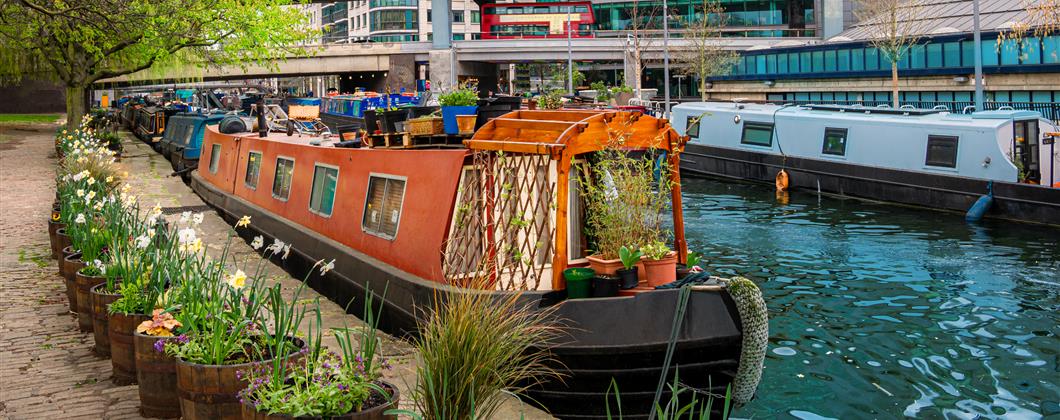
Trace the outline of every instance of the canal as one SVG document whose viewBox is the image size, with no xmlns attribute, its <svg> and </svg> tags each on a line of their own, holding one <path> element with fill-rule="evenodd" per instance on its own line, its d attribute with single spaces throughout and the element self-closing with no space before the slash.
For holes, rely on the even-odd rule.
<svg viewBox="0 0 1060 420">
<path fill-rule="evenodd" d="M 960 215 L 797 192 L 791 194 L 786 204 L 778 200 L 771 186 L 686 178 L 683 182 L 689 248 L 703 252 L 706 270 L 723 275 L 739 274 L 754 279 L 763 290 L 770 312 L 770 344 L 756 400 L 734 413 L 741 418 L 893 418 L 905 415 L 921 418 L 1036 418 L 1060 414 L 1060 354 L 1060 229 L 994 221 L 970 226 Z"/>
</svg>

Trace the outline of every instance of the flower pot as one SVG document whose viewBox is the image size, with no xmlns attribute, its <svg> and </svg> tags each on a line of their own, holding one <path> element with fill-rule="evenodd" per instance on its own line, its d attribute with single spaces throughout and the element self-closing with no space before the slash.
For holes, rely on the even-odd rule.
<svg viewBox="0 0 1060 420">
<path fill-rule="evenodd" d="M 181 417 L 180 401 L 177 391 L 176 360 L 154 347 L 158 342 L 173 337 L 164 337 L 152 336 L 139 333 L 133 333 L 136 373 L 140 403 L 140 413 L 145 417 L 172 418 Z"/>
<path fill-rule="evenodd" d="M 400 395 L 396 386 L 384 381 L 377 381 L 375 382 L 390 393 L 389 402 L 377 405 L 355 412 L 348 413 L 343 415 L 328 417 L 334 420 L 396 420 L 398 416 L 384 414 L 386 411 L 397 408 L 400 399 Z M 304 419 L 316 419 L 316 417 L 297 417 L 289 415 L 279 414 L 270 414 L 259 411 L 247 401 L 242 406 L 242 420 L 281 420 Z M 378 398 L 381 396 L 373 396 L 373 398 Z"/>
<path fill-rule="evenodd" d="M 684 264 L 676 264 L 676 279 L 682 279 L 686 277 L 692 273 L 692 269 Z"/>
<path fill-rule="evenodd" d="M 456 116 L 458 128 L 460 134 L 474 134 L 475 124 L 477 120 L 477 115 L 460 115 Z"/>
<path fill-rule="evenodd" d="M 616 275 L 618 270 L 624 268 L 621 259 L 603 259 L 599 254 L 586 257 L 591 267 L 597 274 L 604 275 Z"/>
<path fill-rule="evenodd" d="M 621 269 L 617 271 L 617 274 L 620 279 L 620 286 L 623 290 L 636 288 L 639 282 L 638 273 L 638 266 L 634 266 L 629 269 Z"/>
<path fill-rule="evenodd" d="M 674 282 L 676 279 L 676 270 L 677 258 L 675 252 L 670 252 L 667 256 L 660 260 L 646 259 L 642 260 L 645 270 L 645 275 L 648 285 L 653 287 Z"/>
<path fill-rule="evenodd" d="M 177 386 L 183 420 L 205 420 L 209 419 L 228 420 L 243 419 L 242 407 L 237 394 L 248 385 L 239 372 L 251 369 L 255 364 L 271 362 L 272 359 L 255 362 L 230 365 L 206 365 L 191 363 L 177 358 L 176 364 L 177 374 Z M 305 356 L 303 352 L 298 352 L 291 356 L 292 361 Z M 298 347 L 304 348 L 304 342 L 299 339 L 294 339 Z"/>
<path fill-rule="evenodd" d="M 79 269 L 75 274 L 76 299 L 77 303 L 78 323 L 79 329 L 84 332 L 93 332 L 92 310 L 91 299 L 91 289 L 96 286 L 106 282 L 106 277 L 102 276 L 84 276 Z"/>
<path fill-rule="evenodd" d="M 598 275 L 592 279 L 592 283 L 593 287 L 592 296 L 596 298 L 617 296 L 620 288 L 620 281 L 619 277 L 603 275 Z"/>
<path fill-rule="evenodd" d="M 60 241 L 57 234 L 58 230 L 65 227 L 65 224 L 56 220 L 54 214 L 48 223 L 48 229 L 50 244 L 51 258 L 56 259 L 60 259 L 62 247 L 60 245 Z"/>
<path fill-rule="evenodd" d="M 376 114 L 378 117 L 379 125 L 379 129 L 386 133 L 395 133 L 403 131 L 397 127 L 397 123 L 406 121 L 408 116 L 408 111 L 404 109 L 397 109 L 395 110 L 377 110 Z"/>
<path fill-rule="evenodd" d="M 71 249 L 73 247 L 67 247 L 63 250 L 66 255 L 64 258 L 64 265 L 62 271 L 66 286 L 66 293 L 69 303 L 69 308 L 71 312 L 78 312 L 76 289 L 76 273 L 86 265 L 81 260 L 81 254 Z"/>
<path fill-rule="evenodd" d="M 442 106 L 441 109 L 443 121 L 443 126 L 446 134 L 455 135 L 460 133 L 460 131 L 456 117 L 459 115 L 475 115 L 477 111 L 477 105 L 473 105 L 469 106 Z"/>
<path fill-rule="evenodd" d="M 527 104 L 528 110 L 536 110 L 537 108 L 537 101 L 532 99 L 531 99 L 527 101 Z"/>
<path fill-rule="evenodd" d="M 93 349 L 97 355 L 104 357 L 109 357 L 111 353 L 110 348 L 108 313 L 108 305 L 119 299 L 122 295 L 115 293 L 109 293 L 104 290 L 107 285 L 101 284 L 94 287 L 90 290 L 90 299 L 92 310 L 92 314 L 94 345 Z"/>
<path fill-rule="evenodd" d="M 136 383 L 136 375 L 135 352 L 133 340 L 133 335 L 136 327 L 142 322 L 152 318 L 147 314 L 133 314 L 111 313 L 108 317 L 108 330 L 112 367 L 112 382 L 117 385 L 128 385 Z"/>
<path fill-rule="evenodd" d="M 59 271 L 59 275 L 63 275 L 63 267 L 65 255 L 63 253 L 63 249 L 71 245 L 70 239 L 66 232 L 65 227 L 57 229 L 56 236 L 58 242 L 57 246 L 59 249 L 59 257 L 57 261 L 57 266 Z"/>
<path fill-rule="evenodd" d="M 591 294 L 591 282 L 596 273 L 591 268 L 567 268 L 562 272 L 566 281 L 566 287 L 568 299 L 588 298 Z"/>
</svg>

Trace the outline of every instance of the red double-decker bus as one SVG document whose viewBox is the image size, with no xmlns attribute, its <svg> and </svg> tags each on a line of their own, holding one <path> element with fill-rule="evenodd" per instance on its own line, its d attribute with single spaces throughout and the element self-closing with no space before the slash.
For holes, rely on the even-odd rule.
<svg viewBox="0 0 1060 420">
<path fill-rule="evenodd" d="M 481 7 L 481 39 L 558 38 L 567 38 L 569 29 L 571 38 L 592 38 L 594 18 L 590 1 L 574 2 L 522 3 L 486 4 Z"/>
</svg>

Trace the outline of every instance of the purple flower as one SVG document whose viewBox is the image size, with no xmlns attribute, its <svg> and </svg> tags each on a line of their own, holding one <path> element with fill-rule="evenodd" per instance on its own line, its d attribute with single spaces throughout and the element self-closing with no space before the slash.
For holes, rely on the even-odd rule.
<svg viewBox="0 0 1060 420">
<path fill-rule="evenodd" d="M 155 342 L 153 346 L 155 350 L 156 351 L 160 353 L 164 351 L 166 340 L 162 340 L 160 339 Z"/>
<path fill-rule="evenodd" d="M 176 339 L 179 344 L 184 344 L 189 343 L 190 339 L 186 334 L 182 334 L 178 336 L 177 335 Z"/>
</svg>

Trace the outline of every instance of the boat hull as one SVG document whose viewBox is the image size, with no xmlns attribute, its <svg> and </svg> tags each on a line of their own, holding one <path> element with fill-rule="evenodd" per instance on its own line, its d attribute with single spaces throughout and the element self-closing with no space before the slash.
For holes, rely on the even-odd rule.
<svg viewBox="0 0 1060 420">
<path fill-rule="evenodd" d="M 684 174 L 694 176 L 712 176 L 773 183 L 780 169 L 785 169 L 789 176 L 789 187 L 831 193 L 929 208 L 965 212 L 982 196 L 987 193 L 988 181 L 979 179 L 874 167 L 816 159 L 812 159 L 689 143 L 682 155 L 681 169 Z M 994 181 L 994 204 L 985 217 L 1056 225 L 1060 225 L 1060 189 L 1031 185 Z"/>
<path fill-rule="evenodd" d="M 561 342 L 548 347 L 567 375 L 562 382 L 554 381 L 532 389 L 529 396 L 556 417 L 578 419 L 605 418 L 607 396 L 613 378 L 621 394 L 624 418 L 646 418 L 662 368 L 677 306 L 679 290 L 667 290 L 640 294 L 636 296 L 562 301 L 555 308 L 555 315 L 571 328 Z M 292 243 L 292 256 L 282 263 L 293 274 L 304 273 L 319 259 L 335 259 L 335 269 L 324 278 L 312 275 L 308 285 L 356 315 L 362 312 L 366 288 L 377 294 L 387 291 L 375 301 L 381 302 L 380 329 L 397 336 L 416 335 L 418 318 L 434 299 L 463 290 L 417 277 L 272 213 L 250 202 L 214 187 L 193 171 L 191 185 L 200 196 L 231 222 L 245 215 L 252 216 L 252 230 L 240 230 L 246 241 L 258 234 Z M 692 292 L 679 331 L 671 371 L 676 367 L 683 383 L 704 388 L 711 386 L 721 394 L 736 370 L 742 337 L 738 313 L 726 291 Z M 527 304 L 539 307 L 554 303 L 553 294 L 531 290 L 520 296 Z M 507 292 L 495 292 L 499 297 Z"/>
</svg>

